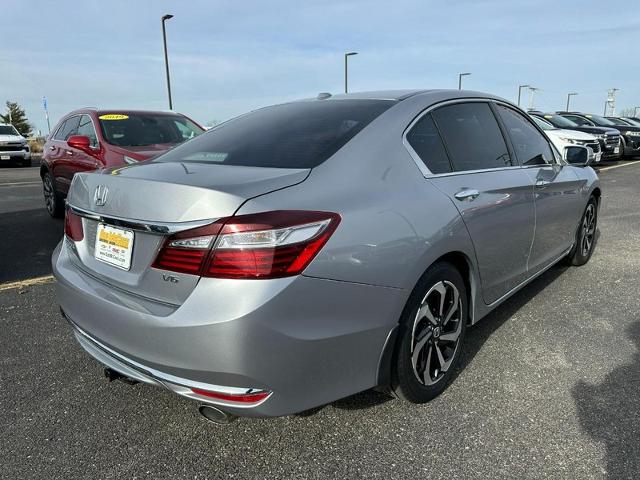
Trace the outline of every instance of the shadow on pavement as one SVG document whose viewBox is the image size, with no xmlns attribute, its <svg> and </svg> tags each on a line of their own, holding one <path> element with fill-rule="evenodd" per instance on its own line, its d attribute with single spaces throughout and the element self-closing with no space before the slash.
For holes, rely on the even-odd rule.
<svg viewBox="0 0 640 480">
<path fill-rule="evenodd" d="M 640 475 L 640 322 L 636 322 L 627 329 L 628 337 L 635 343 L 637 350 L 631 363 L 617 367 L 605 377 L 602 383 L 594 385 L 581 381 L 571 390 L 577 406 L 579 419 L 583 430 L 596 441 L 604 443 L 606 449 L 607 477 L 611 479 L 638 479 Z"/>
<path fill-rule="evenodd" d="M 0 249 L 0 283 L 15 281 L 51 274 L 51 256 L 54 249 L 63 236 L 63 221 L 58 219 L 52 219 L 43 207 L 38 209 L 0 214 L 0 232 L 2 232 L 2 245 Z"/>
</svg>

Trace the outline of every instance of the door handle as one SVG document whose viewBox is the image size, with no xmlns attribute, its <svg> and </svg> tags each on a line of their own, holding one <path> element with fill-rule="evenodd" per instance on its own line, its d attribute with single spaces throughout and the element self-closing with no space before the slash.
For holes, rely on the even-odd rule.
<svg viewBox="0 0 640 480">
<path fill-rule="evenodd" d="M 538 188 L 544 188 L 550 184 L 551 182 L 547 180 L 544 180 L 540 179 L 536 181 L 535 186 Z"/>
<path fill-rule="evenodd" d="M 480 194 L 478 190 L 472 189 L 466 189 L 458 192 L 454 195 L 456 199 L 460 200 L 461 201 L 471 201 L 478 197 Z"/>
<path fill-rule="evenodd" d="M 66 150 L 66 154 L 69 155 L 73 155 L 73 151 L 69 150 Z"/>
<path fill-rule="evenodd" d="M 48 148 L 52 151 L 55 150 L 55 146 L 51 146 Z"/>
</svg>

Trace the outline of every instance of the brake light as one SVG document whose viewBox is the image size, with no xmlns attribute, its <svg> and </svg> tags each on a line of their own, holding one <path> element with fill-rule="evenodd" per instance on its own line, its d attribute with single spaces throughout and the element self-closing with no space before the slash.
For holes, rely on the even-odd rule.
<svg viewBox="0 0 640 480">
<path fill-rule="evenodd" d="M 68 209 L 65 213 L 65 220 L 64 231 L 66 236 L 70 239 L 77 242 L 82 241 L 84 237 L 82 219 L 80 216 Z"/>
<path fill-rule="evenodd" d="M 167 239 L 154 264 L 155 268 L 218 278 L 242 278 L 263 279 L 284 277 L 300 274 L 309 264 L 332 235 L 340 221 L 340 216 L 334 213 L 309 211 L 273 211 L 264 213 L 245 215 L 223 219 L 208 226 L 179 233 Z"/>
</svg>

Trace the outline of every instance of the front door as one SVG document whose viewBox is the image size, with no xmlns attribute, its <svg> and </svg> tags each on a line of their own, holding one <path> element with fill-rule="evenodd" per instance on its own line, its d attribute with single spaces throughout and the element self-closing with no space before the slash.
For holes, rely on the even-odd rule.
<svg viewBox="0 0 640 480">
<path fill-rule="evenodd" d="M 581 216 L 581 210 L 584 206 L 584 201 L 581 197 L 581 190 L 583 183 L 575 173 L 573 167 L 560 164 L 556 158 L 548 140 L 532 122 L 519 112 L 507 106 L 498 104 L 496 108 L 512 142 L 514 151 L 534 185 L 535 192 L 536 224 L 534 239 L 528 263 L 528 270 L 532 276 L 556 260 L 569 249 L 575 240 L 578 220 Z M 575 222 L 566 220 L 576 218 Z"/>
</svg>

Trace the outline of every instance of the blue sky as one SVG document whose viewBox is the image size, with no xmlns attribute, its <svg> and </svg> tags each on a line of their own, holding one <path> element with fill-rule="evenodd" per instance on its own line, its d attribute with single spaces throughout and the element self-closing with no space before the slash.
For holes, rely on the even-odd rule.
<svg viewBox="0 0 640 480">
<path fill-rule="evenodd" d="M 512 0 L 342 1 L 104 0 L 2 0 L 0 22 L 0 102 L 16 101 L 25 107 L 31 123 L 47 132 L 40 99 L 47 96 L 52 125 L 69 110 L 85 106 L 167 109 L 160 17 L 166 12 L 176 15 L 167 24 L 174 108 L 203 123 L 221 121 L 263 105 L 343 90 L 343 52 L 356 50 L 360 54 L 350 59 L 350 91 L 404 88 L 457 88 L 458 72 L 473 72 L 464 81 L 465 88 L 490 92 L 515 101 L 519 83 L 539 86 L 534 106 L 547 110 L 564 108 L 567 91 L 580 92 L 572 101 L 573 108 L 602 114 L 607 88 L 618 87 L 617 109 L 640 106 L 640 67 L 636 50 L 640 40 L 640 4 L 636 1 L 553 0 L 522 1 Z M 529 104 L 526 93 L 522 104 Z"/>
</svg>

